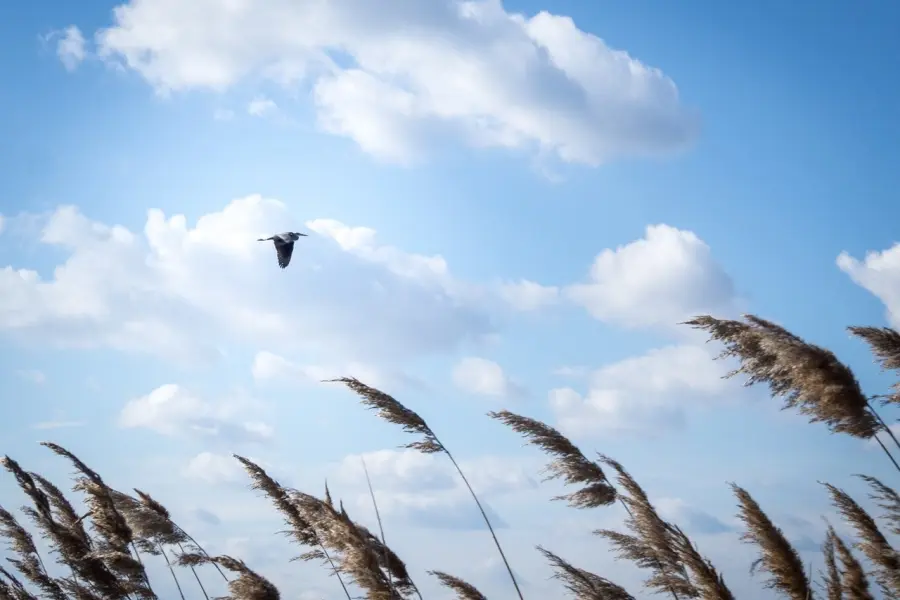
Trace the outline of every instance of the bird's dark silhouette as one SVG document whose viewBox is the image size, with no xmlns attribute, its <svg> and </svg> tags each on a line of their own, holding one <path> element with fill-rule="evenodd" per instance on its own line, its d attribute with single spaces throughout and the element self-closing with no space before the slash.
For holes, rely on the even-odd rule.
<svg viewBox="0 0 900 600">
<path fill-rule="evenodd" d="M 292 255 L 295 241 L 302 237 L 306 237 L 306 234 L 295 232 L 286 232 L 274 235 L 268 238 L 261 238 L 257 241 L 273 241 L 277 255 L 278 264 L 281 269 L 285 269 L 289 265 Z"/>
</svg>

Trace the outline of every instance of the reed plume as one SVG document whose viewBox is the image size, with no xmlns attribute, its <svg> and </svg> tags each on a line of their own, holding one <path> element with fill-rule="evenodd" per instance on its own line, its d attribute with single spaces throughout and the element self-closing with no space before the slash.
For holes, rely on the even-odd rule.
<svg viewBox="0 0 900 600">
<path fill-rule="evenodd" d="M 404 563 L 396 553 L 365 527 L 351 519 L 342 503 L 336 508 L 326 487 L 326 496 L 324 500 L 307 493 L 291 490 L 288 495 L 318 534 L 322 547 L 330 550 L 339 564 L 337 570 L 348 573 L 359 586 L 367 590 L 372 597 L 387 598 L 405 597 L 414 593 L 421 596 Z"/>
<path fill-rule="evenodd" d="M 669 523 L 669 539 L 672 548 L 676 553 L 681 563 L 685 566 L 692 576 L 692 582 L 701 600 L 734 600 L 734 597 L 721 575 L 709 559 L 701 555 L 696 547 L 687 535 L 674 524 Z"/>
<path fill-rule="evenodd" d="M 14 600 L 39 600 L 38 597 L 31 594 L 21 581 L 3 567 L 0 567 L 0 577 L 3 577 L 7 580 L 4 585 L 0 590 L 4 590 L 4 593 L 9 593 L 9 597 Z"/>
<path fill-rule="evenodd" d="M 280 594 L 276 587 L 266 579 L 251 569 L 242 561 L 226 555 L 220 556 L 208 556 L 197 552 L 178 555 L 177 563 L 183 566 L 195 566 L 204 564 L 215 563 L 228 570 L 238 574 L 237 578 L 228 582 L 228 586 L 231 596 L 216 600 L 280 600 Z"/>
<path fill-rule="evenodd" d="M 156 596 L 152 589 L 150 582 L 140 558 L 131 529 L 116 506 L 112 491 L 98 474 L 91 469 L 76 456 L 61 446 L 50 442 L 40 443 L 56 454 L 71 461 L 80 474 L 73 489 L 85 493 L 87 505 L 92 518 L 91 523 L 98 536 L 96 554 L 102 559 L 109 569 L 125 581 L 130 592 L 146 600 L 156 600 Z M 135 553 L 134 558 L 131 553 L 132 548 Z"/>
<path fill-rule="evenodd" d="M 620 557 L 631 561 L 641 568 L 650 570 L 652 574 L 644 584 L 652 590 L 671 593 L 675 597 L 695 598 L 699 596 L 676 549 L 673 537 L 674 528 L 659 515 L 643 489 L 621 464 L 609 457 L 601 454 L 599 459 L 617 472 L 617 481 L 624 492 L 617 495 L 629 514 L 624 524 L 634 535 L 626 535 L 610 530 L 600 530 L 593 532 L 611 542 Z"/>
<path fill-rule="evenodd" d="M 884 370 L 900 371 L 900 332 L 888 327 L 852 326 L 847 328 L 852 335 L 860 338 L 868 344 L 876 360 Z M 893 393 L 882 397 L 883 403 L 900 404 L 900 382 L 892 385 Z"/>
<path fill-rule="evenodd" d="M 900 557 L 877 526 L 875 519 L 870 515 L 848 494 L 839 488 L 828 483 L 823 483 L 831 496 L 832 502 L 844 518 L 855 530 L 859 541 L 855 545 L 868 559 L 876 568 L 876 580 L 883 593 L 887 597 L 900 597 Z"/>
<path fill-rule="evenodd" d="M 740 511 L 738 516 L 748 529 L 741 535 L 741 540 L 757 545 L 760 551 L 760 557 L 753 563 L 752 570 L 758 568 L 770 574 L 765 586 L 793 600 L 809 600 L 812 594 L 808 578 L 799 554 L 786 538 L 781 530 L 769 518 L 748 492 L 735 484 L 730 484 L 738 500 Z"/>
<path fill-rule="evenodd" d="M 21 526 L 12 514 L 0 506 L 0 537 L 6 538 L 8 547 L 18 558 L 7 558 L 24 577 L 38 588 L 51 600 L 67 600 L 67 595 L 63 590 L 59 583 L 46 572 L 40 555 L 31 535 L 25 528 Z"/>
<path fill-rule="evenodd" d="M 834 531 L 829 525 L 827 536 L 833 543 L 843 567 L 841 574 L 843 596 L 848 600 L 874 600 L 866 574 L 862 566 L 845 542 Z"/>
<path fill-rule="evenodd" d="M 312 548 L 313 552 L 300 556 L 304 560 L 323 558 L 329 562 L 340 584 L 345 595 L 350 599 L 350 594 L 327 550 L 322 544 L 312 525 L 303 515 L 298 505 L 293 502 L 284 488 L 261 467 L 248 459 L 238 455 L 234 455 L 247 472 L 253 482 L 251 488 L 264 493 L 282 515 L 290 529 L 287 533 L 301 546 Z"/>
<path fill-rule="evenodd" d="M 868 483 L 872 491 L 869 494 L 870 499 L 874 500 L 879 507 L 885 511 L 883 518 L 889 523 L 891 532 L 895 535 L 900 535 L 900 494 L 874 477 L 865 475 L 856 475 Z"/>
<path fill-rule="evenodd" d="M 745 386 L 766 382 L 773 396 L 784 398 L 784 409 L 794 408 L 809 418 L 810 422 L 823 422 L 833 431 L 867 439 L 874 437 L 881 427 L 874 415 L 852 371 L 828 350 L 809 343 L 776 324 L 752 315 L 744 315 L 744 322 L 718 319 L 708 316 L 701 316 L 684 323 L 708 332 L 711 340 L 720 341 L 726 347 L 718 358 L 735 357 L 740 361 L 740 366 L 725 377 L 743 374 L 748 377 Z"/>
<path fill-rule="evenodd" d="M 426 453 L 443 452 L 449 459 L 465 485 L 480 512 L 503 562 L 513 585 L 520 600 L 524 600 L 519 584 L 507 559 L 491 522 L 478 497 L 452 453 L 443 445 L 425 421 L 415 412 L 407 408 L 391 396 L 381 391 L 366 385 L 351 376 L 326 381 L 343 383 L 360 397 L 364 406 L 378 411 L 378 416 L 386 421 L 399 425 L 407 432 L 421 435 L 422 439 L 403 446 Z"/>
<path fill-rule="evenodd" d="M 114 574 L 99 554 L 95 553 L 95 542 L 87 535 L 80 518 L 66 526 L 74 511 L 71 507 L 54 485 L 49 496 L 37 484 L 34 478 L 14 460 L 7 456 L 2 461 L 3 466 L 14 476 L 18 485 L 31 501 L 32 506 L 22 509 L 37 527 L 43 537 L 49 541 L 53 552 L 58 555 L 58 562 L 69 567 L 78 580 L 67 581 L 62 584 L 76 597 L 85 597 L 86 591 L 82 584 L 89 586 L 105 599 L 120 600 L 129 596 L 130 588 Z M 58 523 L 57 514 L 63 515 Z M 55 505 L 61 507 L 54 510 Z"/>
<path fill-rule="evenodd" d="M 477 588 L 465 581 L 459 578 L 440 571 L 436 571 L 432 570 L 427 572 L 436 577 L 442 585 L 455 593 L 458 600 L 488 600 Z"/>
<path fill-rule="evenodd" d="M 835 550 L 835 533 L 833 528 L 830 524 L 827 526 L 826 537 L 822 546 L 823 560 L 825 564 L 826 571 L 822 576 L 825 583 L 825 588 L 827 600 L 842 600 L 843 596 L 843 588 L 842 577 L 837 565 Z"/>
<path fill-rule="evenodd" d="M 605 578 L 575 566 L 545 548 L 538 546 L 537 548 L 551 564 L 554 569 L 553 578 L 561 581 L 566 589 L 570 592 L 573 597 L 579 600 L 633 600 L 633 596 L 620 586 Z"/>
<path fill-rule="evenodd" d="M 610 505 L 616 500 L 616 491 L 607 478 L 602 468 L 596 462 L 588 460 L 576 446 L 556 429 L 540 421 L 519 415 L 505 410 L 489 412 L 488 416 L 500 421 L 524 437 L 529 442 L 555 458 L 543 469 L 546 474 L 545 481 L 561 478 L 566 485 L 584 485 L 581 489 L 566 495 L 557 496 L 552 500 L 565 500 L 573 508 L 591 508 Z"/>
</svg>

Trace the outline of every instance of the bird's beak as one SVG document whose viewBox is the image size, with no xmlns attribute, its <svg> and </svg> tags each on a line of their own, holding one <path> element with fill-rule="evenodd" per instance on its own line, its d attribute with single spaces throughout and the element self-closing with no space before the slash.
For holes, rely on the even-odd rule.
<svg viewBox="0 0 900 600">
<path fill-rule="evenodd" d="M 298 233 L 299 236 L 302 236 L 307 237 L 308 235 L 309 234 Z"/>
</svg>

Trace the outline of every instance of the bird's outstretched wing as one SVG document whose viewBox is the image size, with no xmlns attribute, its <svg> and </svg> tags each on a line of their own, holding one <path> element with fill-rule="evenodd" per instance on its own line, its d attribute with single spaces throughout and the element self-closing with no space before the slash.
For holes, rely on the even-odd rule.
<svg viewBox="0 0 900 600">
<path fill-rule="evenodd" d="M 288 242 L 286 243 L 276 239 L 275 244 L 279 267 L 283 269 L 289 265 L 291 259 L 294 246 L 294 242 Z"/>
</svg>

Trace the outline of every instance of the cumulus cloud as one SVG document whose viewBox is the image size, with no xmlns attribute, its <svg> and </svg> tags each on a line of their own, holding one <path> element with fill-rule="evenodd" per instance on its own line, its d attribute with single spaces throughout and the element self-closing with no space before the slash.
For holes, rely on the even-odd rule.
<svg viewBox="0 0 900 600">
<path fill-rule="evenodd" d="M 231 201 L 223 210 L 201 216 L 192 227 L 183 215 L 166 216 L 161 210 L 151 209 L 141 233 L 91 220 L 71 205 L 58 208 L 45 221 L 38 241 L 68 255 L 46 279 L 33 269 L 0 268 L 0 329 L 26 342 L 37 339 L 43 344 L 80 348 L 101 347 L 152 354 L 180 363 L 202 364 L 217 361 L 225 344 L 246 342 L 280 351 L 314 351 L 320 360 L 371 362 L 452 350 L 465 341 L 478 340 L 493 330 L 489 314 L 476 302 L 466 300 L 435 281 L 417 256 L 371 242 L 374 232 L 333 222 L 333 231 L 301 240 L 288 271 L 278 270 L 271 244 L 261 244 L 255 239 L 295 226 L 283 202 L 252 196 Z M 366 231 L 368 246 L 346 246 L 343 232 Z M 333 234 L 345 242 L 345 247 L 323 239 Z"/>
<path fill-rule="evenodd" d="M 82 33 L 78 27 L 74 26 L 68 26 L 63 30 L 50 35 L 53 37 L 59 37 L 56 46 L 56 52 L 58 57 L 68 71 L 74 71 L 84 60 L 86 56 L 86 42 Z"/>
<path fill-rule="evenodd" d="M 535 311 L 556 303 L 559 297 L 559 289 L 554 286 L 545 286 L 535 282 L 526 280 L 503 283 L 499 285 L 499 296 L 513 308 L 524 312 Z"/>
<path fill-rule="evenodd" d="M 36 385 L 43 385 L 47 379 L 46 375 L 41 371 L 37 369 L 27 369 L 25 370 L 19 370 L 17 373 L 21 378 L 30 382 Z"/>
<path fill-rule="evenodd" d="M 900 243 L 896 243 L 886 250 L 880 251 L 868 252 L 862 261 L 851 256 L 846 252 L 842 252 L 836 259 L 836 265 L 857 284 L 876 296 L 885 306 L 888 320 L 893 328 L 900 328 Z"/>
<path fill-rule="evenodd" d="M 231 455 L 213 453 L 208 451 L 199 453 L 191 459 L 182 471 L 182 476 L 201 481 L 211 484 L 247 482 L 247 477 L 237 460 Z"/>
<path fill-rule="evenodd" d="M 216 404 L 202 400 L 178 384 L 165 384 L 155 389 L 148 394 L 128 401 L 119 415 L 119 426 L 126 428 L 145 428 L 166 436 L 195 435 L 221 439 L 227 442 L 264 442 L 270 440 L 274 434 L 272 427 L 265 423 L 241 416 L 241 404 L 224 402 Z"/>
<path fill-rule="evenodd" d="M 246 80 L 267 79 L 292 90 L 310 84 L 322 129 L 353 139 L 364 151 L 385 159 L 408 163 L 423 153 L 431 136 L 453 132 L 472 145 L 511 148 L 531 148 L 557 154 L 562 160 L 593 165 L 622 156 L 659 155 L 679 151 L 693 141 L 699 125 L 695 116 L 681 104 L 676 84 L 661 71 L 609 46 L 600 38 L 579 29 L 571 18 L 542 11 L 530 17 L 506 11 L 499 0 L 391 0 L 375 4 L 359 0 L 266 0 L 248 4 L 201 0 L 187 4 L 173 0 L 129 0 L 114 9 L 112 25 L 96 33 L 100 55 L 138 73 L 161 93 L 195 88 L 225 91 Z"/>
<path fill-rule="evenodd" d="M 279 109 L 277 105 L 272 99 L 261 96 L 250 101 L 247 107 L 247 111 L 251 116 L 262 117 L 274 113 Z"/>
<path fill-rule="evenodd" d="M 213 114 L 213 118 L 218 121 L 229 121 L 233 119 L 235 115 L 233 110 L 228 109 L 216 109 Z"/>
<path fill-rule="evenodd" d="M 366 490 L 365 475 L 362 463 L 364 459 L 377 497 L 380 511 L 386 515 L 392 515 L 414 525 L 435 528 L 460 529 L 479 529 L 485 526 L 476 506 L 450 463 L 442 455 L 431 455 L 405 450 L 384 450 L 345 457 L 337 467 L 337 481 L 358 490 L 355 496 L 358 510 L 368 512 L 371 508 L 371 499 Z M 529 476 L 523 466 L 507 458 L 485 456 L 461 462 L 461 466 L 470 482 L 482 500 L 535 487 L 537 483 Z M 506 526 L 487 505 L 489 516 L 496 527 Z"/>
<path fill-rule="evenodd" d="M 452 372 L 452 378 L 455 385 L 460 389 L 471 394 L 495 397 L 521 396 L 525 391 L 507 376 L 500 365 L 493 361 L 478 357 L 465 357 L 458 362 Z"/>
<path fill-rule="evenodd" d="M 362 487 L 366 485 L 362 461 L 364 460 L 374 486 L 379 489 L 408 493 L 464 490 L 463 485 L 451 463 L 443 455 L 427 454 L 407 449 L 398 450 L 386 449 L 362 454 L 347 455 L 337 466 L 337 476 L 341 482 Z M 480 494 L 491 495 L 509 493 L 536 486 L 535 481 L 529 476 L 525 466 L 503 457 L 484 456 L 459 462 L 474 489 Z"/>
<path fill-rule="evenodd" d="M 614 249 L 605 249 L 595 258 L 587 281 L 568 286 L 564 292 L 570 300 L 582 306 L 596 319 L 632 327 L 674 327 L 676 323 L 697 314 L 706 313 L 722 314 L 734 310 L 735 292 L 733 282 L 722 266 L 714 260 L 710 247 L 694 233 L 661 224 L 648 226 L 643 238 Z"/>
<path fill-rule="evenodd" d="M 266 351 L 256 353 L 251 369 L 252 375 L 258 383 L 275 382 L 310 384 L 317 384 L 327 380 L 347 376 L 356 378 L 368 385 L 384 390 L 395 387 L 404 387 L 421 388 L 425 385 L 418 379 L 396 371 L 391 371 L 366 363 L 352 362 L 329 365 L 299 364 L 279 355 Z"/>
<path fill-rule="evenodd" d="M 710 535 L 735 531 L 737 528 L 734 524 L 730 524 L 703 510 L 690 505 L 680 498 L 668 498 L 664 497 L 658 499 L 654 502 L 661 516 L 666 519 L 677 524 L 689 533 L 705 534 Z"/>
<path fill-rule="evenodd" d="M 676 345 L 652 350 L 643 355 L 626 359 L 600 368 L 591 374 L 587 393 L 583 395 L 569 387 L 553 389 L 548 396 L 560 428 L 570 435 L 583 437 L 603 433 L 659 432 L 681 427 L 684 423 L 686 410 L 690 407 L 718 401 L 728 388 L 729 382 L 721 379 L 729 368 L 720 361 L 714 361 L 709 347 L 692 345 Z"/>
</svg>

